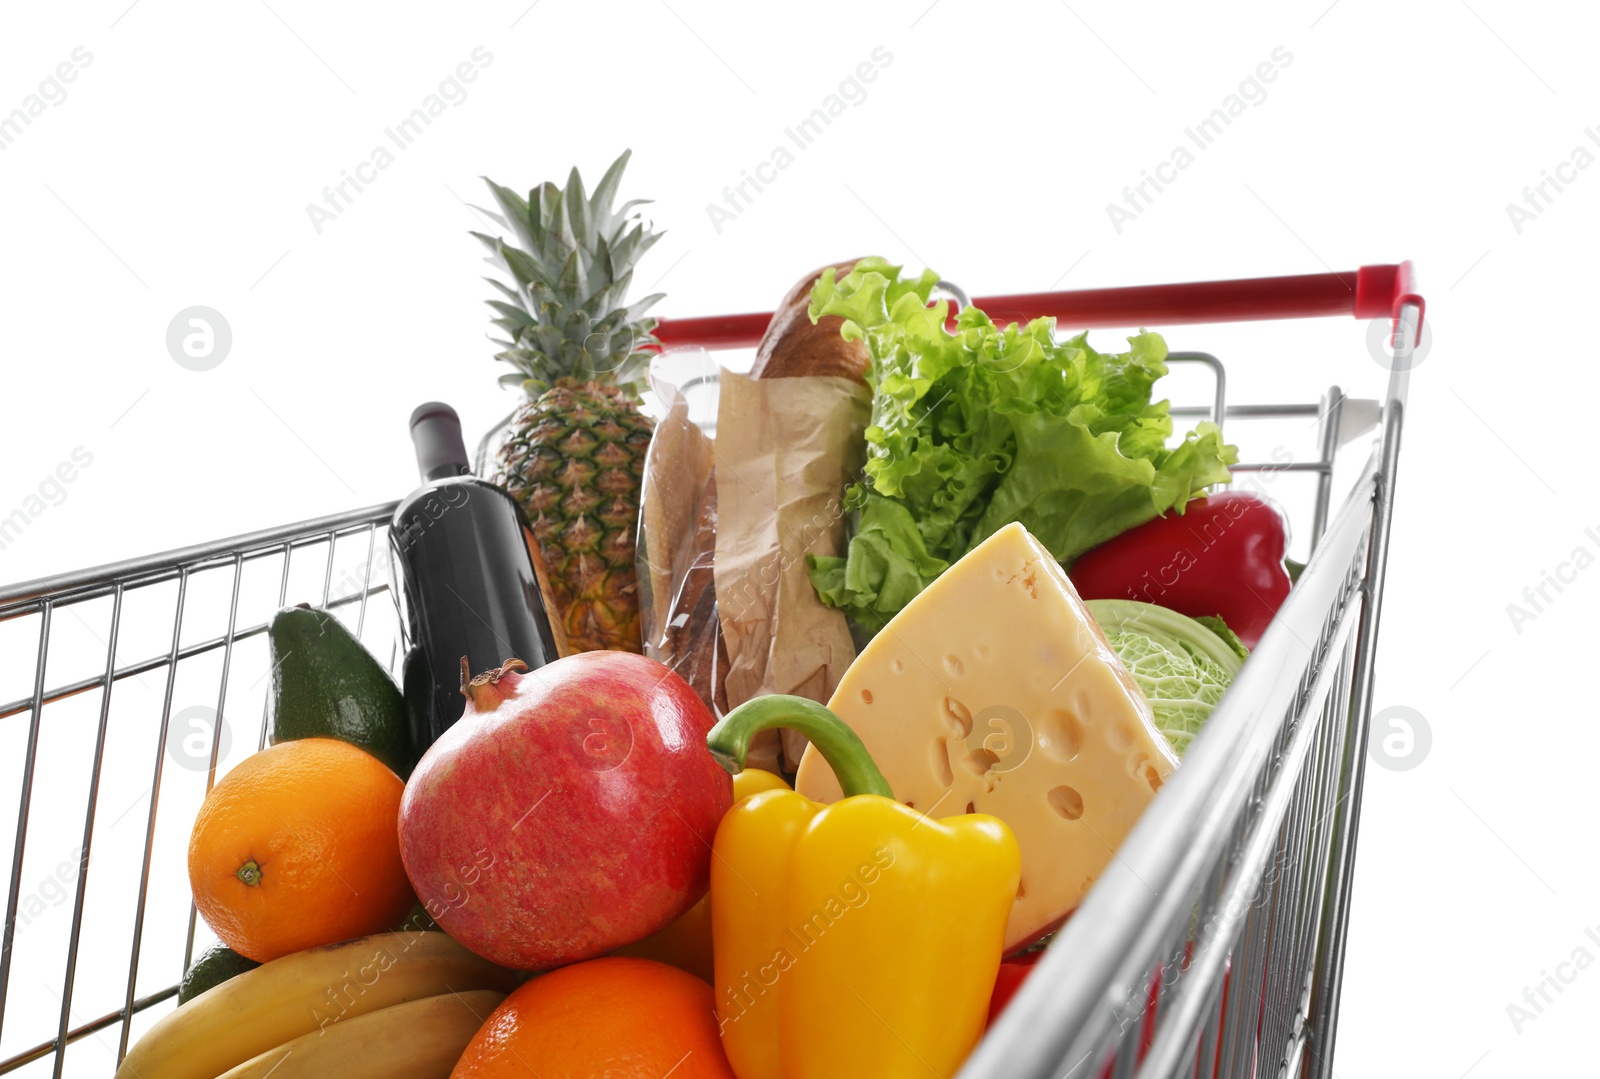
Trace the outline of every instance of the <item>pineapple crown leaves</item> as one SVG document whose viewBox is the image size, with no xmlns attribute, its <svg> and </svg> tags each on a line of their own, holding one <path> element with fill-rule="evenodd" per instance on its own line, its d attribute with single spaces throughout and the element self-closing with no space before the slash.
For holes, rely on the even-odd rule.
<svg viewBox="0 0 1600 1079">
<path fill-rule="evenodd" d="M 511 279 L 486 278 L 503 298 L 487 301 L 495 313 L 492 323 L 505 336 L 492 338 L 503 349 L 495 356 L 517 369 L 499 380 L 505 385 L 520 385 L 531 399 L 561 379 L 619 385 L 636 398 L 656 339 L 652 332 L 657 323 L 645 314 L 663 295 L 654 294 L 626 304 L 635 264 L 661 237 L 634 211 L 648 200 L 633 200 L 614 208 L 617 190 L 631 151 L 624 151 L 606 172 L 590 196 L 574 167 L 564 189 L 548 181 L 523 196 L 484 178 L 501 212 L 479 211 L 511 234 L 509 238 L 472 233 L 491 252 L 488 260 Z"/>
</svg>

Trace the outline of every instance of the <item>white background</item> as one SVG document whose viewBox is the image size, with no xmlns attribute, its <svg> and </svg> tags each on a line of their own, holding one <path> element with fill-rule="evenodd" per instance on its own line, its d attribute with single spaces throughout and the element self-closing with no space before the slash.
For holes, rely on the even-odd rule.
<svg viewBox="0 0 1600 1079">
<path fill-rule="evenodd" d="M 638 284 L 667 291 L 663 316 L 765 310 L 808 267 L 869 251 L 936 269 L 978 294 L 1308 272 L 1413 258 L 1436 337 L 1412 383 L 1376 704 L 1417 709 L 1432 729 L 1431 752 L 1409 772 L 1370 768 L 1336 1068 L 1339 1075 L 1520 1076 L 1591 1067 L 1600 971 L 1586 969 L 1519 1031 L 1507 1007 L 1580 948 L 1600 959 L 1600 876 L 1590 850 L 1591 790 L 1593 611 L 1600 574 L 1586 569 L 1518 627 L 1506 609 L 1583 547 L 1600 554 L 1589 405 L 1598 384 L 1584 324 L 1595 291 L 1590 247 L 1600 215 L 1600 169 L 1588 168 L 1519 232 L 1506 207 L 1591 140 L 1596 18 L 1578 5 L 1350 0 L 1217 5 L 951 0 L 761 6 L 692 0 L 591 4 L 554 0 L 438 5 L 93 0 L 73 5 L 9 5 L 0 42 L 0 114 L 19 106 L 80 45 L 93 59 L 1 154 L 0 517 L 20 508 L 79 446 L 93 458 L 0 554 L 0 579 L 17 580 L 396 498 L 415 483 L 404 419 L 420 400 L 448 399 L 478 433 L 512 407 L 495 386 L 474 213 L 483 174 L 522 189 L 579 164 L 592 181 L 624 146 L 635 153 L 622 193 L 647 198 L 665 237 L 639 271 Z M 1365 326 L 1348 321 L 1169 330 L 1173 348 L 1210 348 L 1228 360 L 1234 401 L 1314 400 L 1330 382 L 1375 397 L 1386 374 L 1365 348 Z M 493 57 L 467 91 L 319 234 L 306 210 L 481 45 Z M 1256 101 L 1136 219 L 1115 229 L 1106 210 L 1281 46 L 1292 58 Z M 893 58 L 864 94 L 735 219 L 715 227 L 707 211 L 881 45 Z M 192 304 L 214 307 L 232 327 L 232 349 L 213 371 L 182 369 L 164 344 L 169 320 Z M 52 1035 L 60 959 L 12 980 L 34 1027 L 5 1034 L 6 1053 Z M 82 810 L 45 821 L 29 855 L 26 892 L 75 850 Z M 120 1006 L 125 949 L 79 980 L 84 1018 Z M 32 638 L 0 635 L 5 650 L 6 701 L 32 685 Z M 141 842 L 145 811 L 131 780 L 128 816 L 108 850 Z M 11 806 L 22 716 L 0 721 Z M 93 736 L 93 703 L 59 753 L 82 759 Z M 185 802 L 161 806 L 181 846 Z M 84 674 L 103 662 L 85 628 Z M 170 951 L 144 990 L 172 980 Z M 159 708 L 160 676 L 142 691 Z"/>
</svg>

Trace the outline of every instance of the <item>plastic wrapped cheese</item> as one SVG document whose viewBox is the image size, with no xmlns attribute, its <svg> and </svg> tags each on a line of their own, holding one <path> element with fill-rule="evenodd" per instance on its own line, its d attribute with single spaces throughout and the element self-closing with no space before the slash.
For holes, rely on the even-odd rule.
<svg viewBox="0 0 1600 1079">
<path fill-rule="evenodd" d="M 1013 523 L 997 531 L 924 590 L 877 635 L 847 671 L 828 705 L 861 737 L 899 800 L 936 818 L 981 811 L 1003 819 L 1016 835 L 1022 855 L 1022 879 L 1007 931 L 1007 949 L 1023 946 L 1055 927 L 1078 905 L 1178 761 L 1154 723 L 1149 705 L 1110 648 L 1061 567 L 1022 525 Z M 819 753 L 805 752 L 795 788 L 812 799 L 829 803 L 842 797 L 837 781 Z"/>
</svg>

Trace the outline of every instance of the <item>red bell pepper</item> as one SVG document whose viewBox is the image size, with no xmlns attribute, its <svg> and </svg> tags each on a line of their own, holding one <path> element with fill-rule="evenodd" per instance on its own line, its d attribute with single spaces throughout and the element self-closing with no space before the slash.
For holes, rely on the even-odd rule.
<svg viewBox="0 0 1600 1079">
<path fill-rule="evenodd" d="M 1042 949 L 1004 960 L 1000 966 L 992 996 L 986 1029 L 994 1024 L 1029 977 L 1044 953 Z M 1152 979 L 1148 987 L 1144 1010 L 1140 1018 L 1141 1034 L 1136 1059 L 1141 1062 L 1153 1039 L 1156 1017 L 1155 1011 L 1160 990 L 1161 969 L 1158 965 L 1157 977 Z M 1113 1061 L 1108 1061 L 1098 1079 L 1108 1079 L 1113 1072 Z"/>
<path fill-rule="evenodd" d="M 1028 978 L 1044 953 L 1043 949 L 1006 959 L 1001 964 L 992 996 L 986 1029 L 992 1027 Z M 1158 965 L 1148 988 L 1136 1063 L 1142 1062 L 1152 1042 L 1156 1024 L 1158 1004 L 1162 983 L 1172 984 L 1176 980 L 1177 970 L 1168 975 L 1162 966 Z M 1213 1070 L 1220 1068 L 1222 1042 L 1221 1033 L 1225 1026 L 1228 1003 L 1228 989 L 1231 976 L 1231 958 L 1225 960 L 1218 1018 L 1215 1023 L 1217 1034 Z M 1098 1079 L 1109 1079 L 1115 1069 L 1113 1060 L 1107 1062 Z M 1187 967 L 1192 957 L 1194 944 L 1191 940 L 1186 946 L 1182 967 Z M 1249 1075 L 1253 1079 L 1257 1074 L 1256 1062 L 1253 1058 Z M 1264 998 L 1258 1012 L 1264 1015 Z M 1258 1038 L 1261 1019 L 1258 1014 Z"/>
<path fill-rule="evenodd" d="M 991 998 L 987 1025 L 992 1026 L 1025 982 L 1044 953 L 1042 949 L 1003 960 L 999 968 Z"/>
<path fill-rule="evenodd" d="M 1182 514 L 1170 513 L 1141 524 L 1086 552 L 1070 568 L 1069 575 L 1083 599 L 1130 599 L 1151 603 L 1192 617 L 1219 616 L 1247 647 L 1254 648 L 1289 592 L 1292 583 L 1284 561 L 1288 543 L 1288 525 L 1275 505 L 1247 491 L 1225 491 L 1189 502 Z"/>
</svg>

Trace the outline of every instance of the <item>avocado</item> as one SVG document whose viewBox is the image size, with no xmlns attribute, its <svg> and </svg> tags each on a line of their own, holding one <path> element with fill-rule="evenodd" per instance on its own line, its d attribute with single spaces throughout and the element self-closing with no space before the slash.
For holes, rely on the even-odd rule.
<svg viewBox="0 0 1600 1079">
<path fill-rule="evenodd" d="M 350 743 L 374 755 L 404 779 L 414 763 L 410 731 L 402 697 L 390 675 L 335 617 L 323 610 L 300 605 L 279 611 L 268 628 L 269 658 L 272 665 L 272 744 L 311 737 L 330 737 Z"/>
<path fill-rule="evenodd" d="M 182 1005 L 212 988 L 242 973 L 260 967 L 260 963 L 242 956 L 220 943 L 216 943 L 194 961 L 180 981 L 177 994 L 178 1003 Z"/>
<path fill-rule="evenodd" d="M 392 931 L 407 934 L 430 931 L 442 931 L 437 923 L 427 911 L 423 903 L 419 902 L 415 903 L 407 915 Z"/>
</svg>

